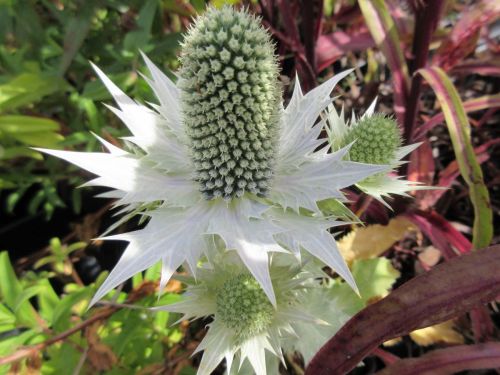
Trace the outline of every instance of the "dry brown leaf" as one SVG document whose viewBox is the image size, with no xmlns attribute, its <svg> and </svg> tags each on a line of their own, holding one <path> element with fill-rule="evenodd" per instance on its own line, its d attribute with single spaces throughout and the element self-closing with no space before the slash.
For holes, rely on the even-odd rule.
<svg viewBox="0 0 500 375">
<path fill-rule="evenodd" d="M 422 346 L 427 346 L 439 343 L 454 344 L 463 344 L 464 340 L 463 336 L 454 329 L 454 321 L 450 320 L 445 322 L 432 326 L 416 330 L 410 333 L 410 337 L 418 344 Z"/>
<path fill-rule="evenodd" d="M 390 248 L 398 241 L 402 240 L 407 232 L 414 232 L 418 231 L 416 226 L 403 216 L 399 216 L 391 220 L 387 226 L 377 224 L 364 227 L 358 227 L 340 239 L 338 243 L 339 248 L 346 261 L 350 263 L 355 260 L 375 258 Z"/>
<path fill-rule="evenodd" d="M 97 331 L 100 325 L 99 323 L 95 323 L 86 329 L 85 334 L 88 344 L 89 349 L 88 350 L 87 357 L 93 368 L 98 371 L 110 371 L 117 362 L 117 358 L 111 348 L 101 342 L 99 337 Z"/>
</svg>

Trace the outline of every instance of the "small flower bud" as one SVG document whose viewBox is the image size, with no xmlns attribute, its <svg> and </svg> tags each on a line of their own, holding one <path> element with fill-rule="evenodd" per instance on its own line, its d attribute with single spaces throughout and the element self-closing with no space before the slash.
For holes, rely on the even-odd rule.
<svg viewBox="0 0 500 375">
<path fill-rule="evenodd" d="M 242 339 L 256 335 L 265 330 L 273 320 L 274 314 L 274 309 L 258 282 L 251 275 L 245 274 L 241 274 L 227 280 L 217 292 L 216 299 L 216 318 L 220 320 L 226 327 L 233 330 L 238 338 Z"/>
<path fill-rule="evenodd" d="M 371 164 L 385 164 L 389 165 L 393 163 L 396 156 L 395 154 L 398 148 L 401 144 L 401 136 L 396 121 L 382 114 L 373 114 L 372 116 L 363 118 L 350 128 L 347 134 L 342 141 L 342 147 L 347 145 L 354 141 L 354 143 L 349 152 L 349 157 L 351 161 Z"/>
</svg>

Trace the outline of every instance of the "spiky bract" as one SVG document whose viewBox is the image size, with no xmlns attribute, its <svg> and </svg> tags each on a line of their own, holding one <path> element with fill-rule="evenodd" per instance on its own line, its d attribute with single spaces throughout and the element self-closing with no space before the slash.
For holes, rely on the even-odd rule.
<svg viewBox="0 0 500 375">
<path fill-rule="evenodd" d="M 181 59 L 180 82 L 182 106 L 186 130 L 191 142 L 193 160 L 201 191 L 207 199 L 222 197 L 226 199 L 242 196 L 246 192 L 262 195 L 267 191 L 272 170 L 275 140 L 279 118 L 281 91 L 278 84 L 278 69 L 269 35 L 262 27 L 255 17 L 246 12 L 226 7 L 221 10 L 209 9 L 203 16 L 199 17 L 185 38 Z"/>
<path fill-rule="evenodd" d="M 126 214 L 112 229 L 138 214 L 150 219 L 144 227 L 135 231 L 108 236 L 101 239 L 128 241 L 129 245 L 113 270 L 92 299 L 91 305 L 129 278 L 161 261 L 162 267 L 159 289 L 163 288 L 179 266 L 185 264 L 191 272 L 196 273 L 198 264 L 212 248 L 214 240 L 220 241 L 222 251 L 235 252 L 250 273 L 257 281 L 273 306 L 278 303 L 269 271 L 271 253 L 286 252 L 301 260 L 303 251 L 313 255 L 333 269 L 356 290 L 355 282 L 328 229 L 343 223 L 322 214 L 317 202 L 327 199 L 344 199 L 341 190 L 387 168 L 345 160 L 348 147 L 328 153 L 328 146 L 321 137 L 324 123 L 316 120 L 331 102 L 331 92 L 339 81 L 352 71 L 347 70 L 332 77 L 304 95 L 297 81 L 287 109 L 282 108 L 270 38 L 246 10 L 238 11 L 225 8 L 219 10 L 209 9 L 190 32 L 184 45 L 183 66 L 178 84 L 174 83 L 144 55 L 151 76 L 145 78 L 157 97 L 158 104 L 143 105 L 130 98 L 96 67 L 96 71 L 114 98 L 119 107 L 110 109 L 126 124 L 132 135 L 126 138 L 132 146 L 130 151 L 116 147 L 103 139 L 98 138 L 109 152 L 78 152 L 55 150 L 43 151 L 71 162 L 98 176 L 87 184 L 104 186 L 112 189 L 101 196 L 117 199 L 115 203 Z M 262 194 L 272 169 L 272 180 L 264 200 L 253 193 Z M 254 115 L 248 121 L 240 121 L 238 108 Z M 247 149 L 247 145 L 268 150 L 262 157 Z M 224 69 L 216 72 L 208 61 L 224 62 Z M 223 73 L 231 65 L 235 75 L 232 80 L 226 79 Z M 215 30 L 229 38 L 226 42 L 217 40 Z M 229 172 L 230 164 L 219 163 L 229 157 L 235 164 Z M 228 199 L 204 199 L 200 191 L 201 184 L 205 198 L 220 196 Z M 243 67 L 235 52 L 245 55 Z M 231 84 L 236 83 L 236 91 L 229 91 Z M 252 159 L 260 167 L 252 169 Z M 217 49 L 215 56 L 209 42 Z M 236 142 L 234 148 L 229 142 L 230 138 Z M 241 43 L 236 47 L 236 34 Z M 264 145 L 267 140 L 271 143 L 270 148 Z M 226 50 L 230 55 L 220 56 Z M 205 76 L 204 69 L 210 70 Z"/>
</svg>

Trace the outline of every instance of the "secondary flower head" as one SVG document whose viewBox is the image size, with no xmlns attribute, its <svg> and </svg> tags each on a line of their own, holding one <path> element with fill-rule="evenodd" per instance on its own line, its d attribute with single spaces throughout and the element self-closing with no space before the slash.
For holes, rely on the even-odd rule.
<svg viewBox="0 0 500 375">
<path fill-rule="evenodd" d="M 374 113 L 376 102 L 375 100 L 362 117 L 358 120 L 354 114 L 350 122 L 345 120 L 343 109 L 339 115 L 333 106 L 329 106 L 326 118 L 327 124 L 327 130 L 331 147 L 335 151 L 352 144 L 347 157 L 351 161 L 387 166 L 386 171 L 372 175 L 356 183 L 357 187 L 390 208 L 383 198 L 388 197 L 392 194 L 408 196 L 407 191 L 426 189 L 430 187 L 422 186 L 415 182 L 404 180 L 394 174 L 395 169 L 403 163 L 401 159 L 418 147 L 419 143 L 401 147 L 402 140 L 398 126 L 395 120 L 381 113 Z"/>
<path fill-rule="evenodd" d="M 343 145 L 353 144 L 349 151 L 349 156 L 350 160 L 371 164 L 384 164 L 388 165 L 394 162 L 397 150 L 401 145 L 401 136 L 397 124 L 395 120 L 383 114 L 376 113 L 369 117 L 365 117 L 358 121 L 347 133 L 342 141 Z"/>
<path fill-rule="evenodd" d="M 291 252 L 299 258 L 303 248 L 331 267 L 355 289 L 355 283 L 327 228 L 343 224 L 321 214 L 316 202 L 329 198 L 342 199 L 341 189 L 380 171 L 382 167 L 344 160 L 348 146 L 331 153 L 325 139 L 318 139 L 324 124 L 316 120 L 331 101 L 330 94 L 335 85 L 351 71 L 338 74 L 304 96 L 297 81 L 290 103 L 286 109 L 282 108 L 275 60 L 269 38 L 257 19 L 244 10 L 238 11 L 226 7 L 220 10 L 210 9 L 197 20 L 186 36 L 181 59 L 183 64 L 177 86 L 144 55 L 152 78 L 145 78 L 157 96 L 160 105 L 142 105 L 131 99 L 107 78 L 98 68 L 94 68 L 118 104 L 118 108 L 109 107 L 126 125 L 133 135 L 126 139 L 137 146 L 133 153 L 119 148 L 99 138 L 109 152 L 94 153 L 48 150 L 44 151 L 73 163 L 97 175 L 88 185 L 100 185 L 113 189 L 102 196 L 117 199 L 116 204 L 128 213 L 124 220 L 138 213 L 150 219 L 142 230 L 110 236 L 103 239 L 128 241 L 129 245 L 116 266 L 94 296 L 93 303 L 135 274 L 162 261 L 161 289 L 183 262 L 195 275 L 198 260 L 209 251 L 213 237 L 222 239 L 226 250 L 234 250 L 260 285 L 272 304 L 277 305 L 268 267 L 270 252 Z"/>
<path fill-rule="evenodd" d="M 239 369 L 247 359 L 257 375 L 267 374 L 266 361 L 266 351 L 275 356 L 276 361 L 283 360 L 282 347 L 290 342 L 292 337 L 296 340 L 298 336 L 293 326 L 300 323 L 300 328 L 306 327 L 325 326 L 329 324 L 305 312 L 306 307 L 301 304 L 302 300 L 307 299 L 307 295 L 320 287 L 319 282 L 313 282 L 314 278 L 327 276 L 312 266 L 306 271 L 287 261 L 271 265 L 271 279 L 275 289 L 277 305 L 273 307 L 259 284 L 248 272 L 245 266 L 225 255 L 218 257 L 211 267 L 200 270 L 197 280 L 188 280 L 188 287 L 181 302 L 156 308 L 156 310 L 165 310 L 184 314 L 183 319 L 195 319 L 212 315 L 213 319 L 206 335 L 195 352 L 204 351 L 202 360 L 198 369 L 198 375 L 210 374 L 224 358 L 229 374 L 232 366 Z M 239 364 L 232 364 L 235 357 L 239 358 Z"/>
</svg>

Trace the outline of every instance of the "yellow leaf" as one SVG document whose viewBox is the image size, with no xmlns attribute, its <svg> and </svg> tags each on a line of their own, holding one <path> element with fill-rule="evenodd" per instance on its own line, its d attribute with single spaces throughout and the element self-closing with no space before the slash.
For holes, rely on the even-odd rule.
<svg viewBox="0 0 500 375">
<path fill-rule="evenodd" d="M 391 339 L 383 343 L 383 346 L 387 347 L 391 347 L 396 345 L 400 343 L 402 339 L 400 338 L 402 337 L 398 337 L 398 338 Z"/>
<path fill-rule="evenodd" d="M 375 258 L 393 246 L 394 243 L 404 238 L 406 233 L 419 231 L 416 226 L 403 216 L 399 216 L 391 220 L 387 226 L 377 224 L 364 227 L 358 227 L 342 238 L 338 242 L 339 249 L 346 260 L 349 263 L 355 260 Z"/>
<path fill-rule="evenodd" d="M 427 346 L 440 343 L 453 344 L 464 344 L 464 339 L 462 335 L 454 329 L 454 320 L 450 320 L 439 324 L 414 331 L 409 334 L 413 341 L 422 346 Z M 400 337 L 386 341 L 383 345 L 388 347 L 396 345 L 401 341 L 401 337 Z"/>
<path fill-rule="evenodd" d="M 410 337 L 418 344 L 422 346 L 426 346 L 435 344 L 439 343 L 456 344 L 463 344 L 464 340 L 463 336 L 454 329 L 454 320 L 450 320 L 443 323 L 417 330 L 410 333 Z"/>
</svg>

